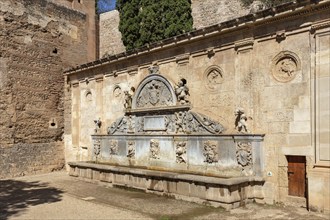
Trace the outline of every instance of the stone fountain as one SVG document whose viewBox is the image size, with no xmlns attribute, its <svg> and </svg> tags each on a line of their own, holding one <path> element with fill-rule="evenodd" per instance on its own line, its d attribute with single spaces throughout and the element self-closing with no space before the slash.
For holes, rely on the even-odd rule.
<svg viewBox="0 0 330 220">
<path fill-rule="evenodd" d="M 262 186 L 264 182 L 262 177 L 263 169 L 262 143 L 263 135 L 251 134 L 224 134 L 225 128 L 219 123 L 202 114 L 192 111 L 192 106 L 189 100 L 189 90 L 185 79 L 181 79 L 176 85 L 172 83 L 153 69 L 150 69 L 150 74 L 142 80 L 137 88 L 125 92 L 125 113 L 108 127 L 107 134 L 96 134 L 92 136 L 93 143 L 92 162 L 70 162 L 70 175 L 91 179 L 109 184 L 113 186 L 124 186 L 164 195 L 169 195 L 182 199 L 199 202 L 205 202 L 228 209 L 237 207 L 247 202 L 263 200 Z"/>
</svg>

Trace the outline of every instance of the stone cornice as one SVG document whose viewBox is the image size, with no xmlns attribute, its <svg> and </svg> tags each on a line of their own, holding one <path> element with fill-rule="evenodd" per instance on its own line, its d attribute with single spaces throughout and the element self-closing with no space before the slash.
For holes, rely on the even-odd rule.
<svg viewBox="0 0 330 220">
<path fill-rule="evenodd" d="M 143 47 L 132 50 L 111 56 L 104 58 L 75 67 L 65 71 L 64 74 L 68 75 L 85 70 L 114 62 L 147 53 L 157 50 L 166 48 L 175 45 L 177 46 L 190 41 L 212 35 L 220 34 L 237 31 L 239 29 L 268 24 L 280 21 L 308 15 L 318 11 L 326 10 L 330 8 L 330 0 L 302 0 L 300 1 L 286 3 L 275 7 L 260 11 L 254 14 L 250 14 L 214 25 L 200 29 L 157 42 L 143 46 Z M 316 30 L 319 27 L 315 26 Z"/>
</svg>

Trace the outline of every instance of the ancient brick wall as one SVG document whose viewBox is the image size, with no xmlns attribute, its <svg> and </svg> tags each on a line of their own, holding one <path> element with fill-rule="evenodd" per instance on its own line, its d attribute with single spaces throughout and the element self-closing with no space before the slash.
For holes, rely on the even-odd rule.
<svg viewBox="0 0 330 220">
<path fill-rule="evenodd" d="M 50 171 L 62 168 L 64 164 L 63 141 L 64 123 L 63 84 L 64 86 L 63 73 L 64 69 L 87 62 L 87 32 L 85 28 L 87 21 L 85 14 L 44 0 L 1 0 L 0 5 L 0 95 L 0 178 Z"/>
</svg>

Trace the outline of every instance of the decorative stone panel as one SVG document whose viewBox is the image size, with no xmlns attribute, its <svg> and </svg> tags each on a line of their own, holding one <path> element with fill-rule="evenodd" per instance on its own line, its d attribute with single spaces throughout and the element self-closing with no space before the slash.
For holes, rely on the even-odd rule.
<svg viewBox="0 0 330 220">
<path fill-rule="evenodd" d="M 274 57 L 274 58 L 272 62 L 272 75 L 276 81 L 280 82 L 285 83 L 293 80 L 296 76 L 301 67 L 300 61 L 298 57 L 295 53 L 288 51 L 283 51 Z"/>
</svg>

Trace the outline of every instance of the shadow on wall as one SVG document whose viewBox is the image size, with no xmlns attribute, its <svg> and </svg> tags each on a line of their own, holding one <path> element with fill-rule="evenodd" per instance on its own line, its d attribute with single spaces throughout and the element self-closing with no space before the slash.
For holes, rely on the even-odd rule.
<svg viewBox="0 0 330 220">
<path fill-rule="evenodd" d="M 49 187 L 47 183 L 36 182 L 26 182 L 14 180 L 0 180 L 0 220 L 6 220 L 10 218 L 8 217 L 14 216 L 23 211 L 29 208 L 29 206 L 34 206 L 46 203 L 52 203 L 56 202 L 61 201 L 63 191 L 60 190 L 53 187 Z"/>
</svg>

